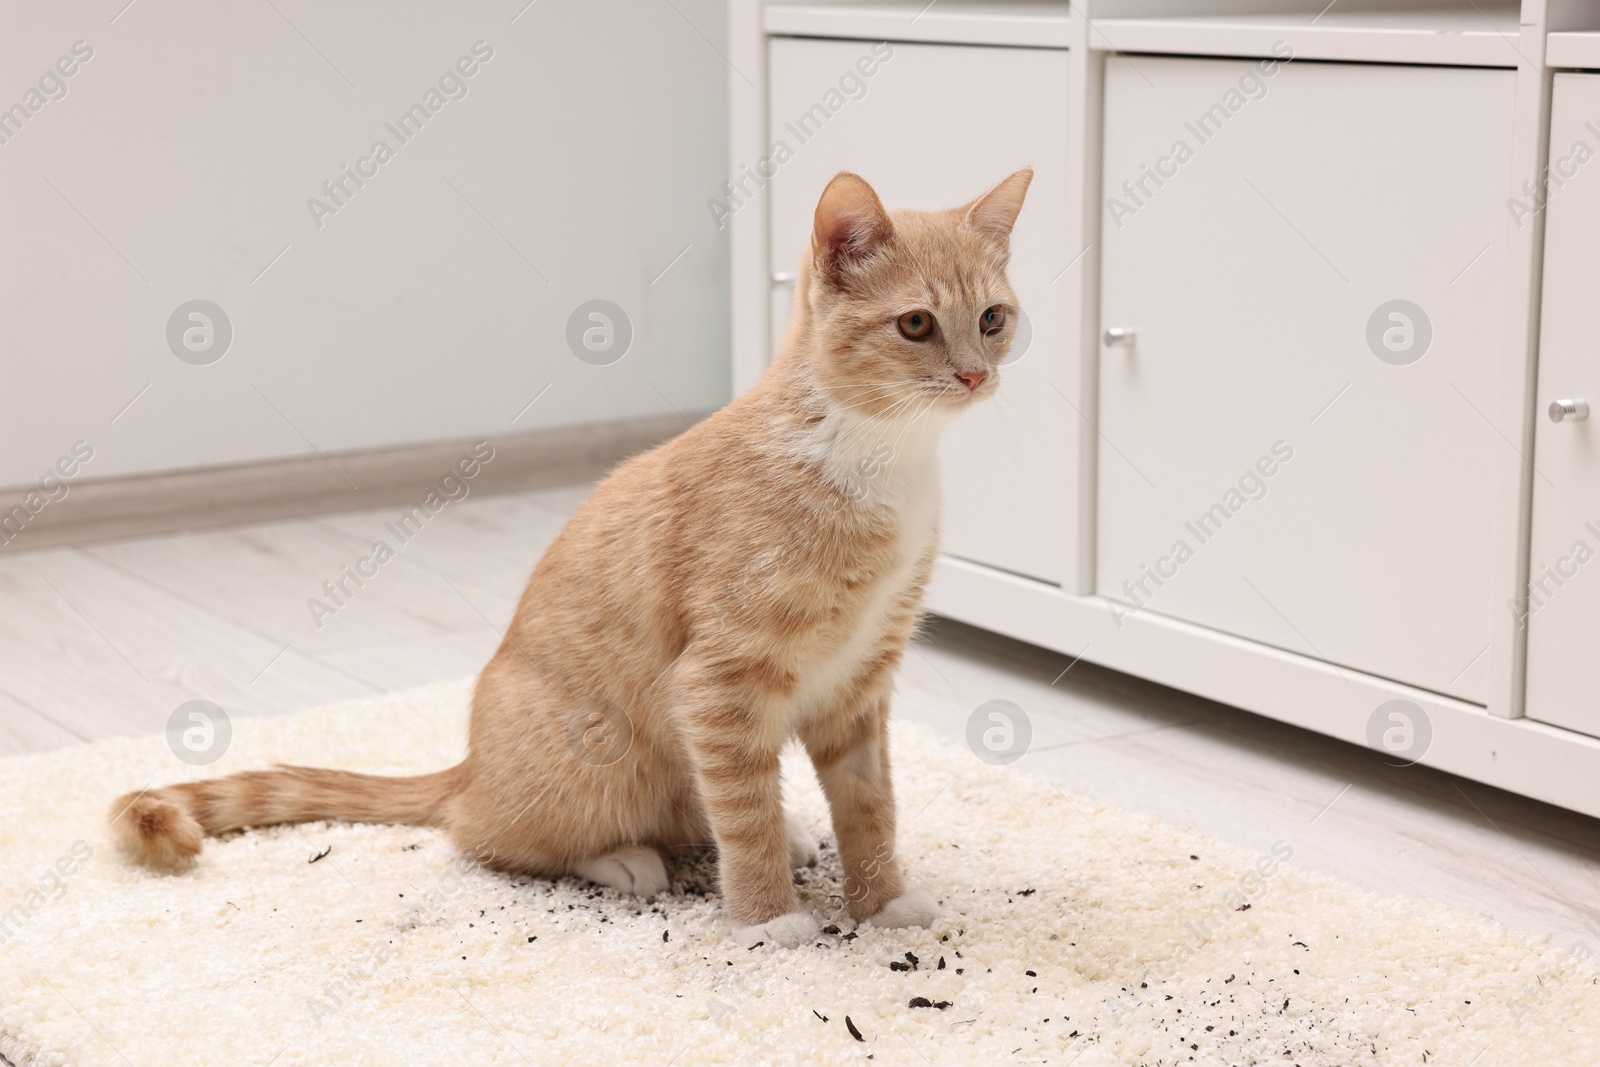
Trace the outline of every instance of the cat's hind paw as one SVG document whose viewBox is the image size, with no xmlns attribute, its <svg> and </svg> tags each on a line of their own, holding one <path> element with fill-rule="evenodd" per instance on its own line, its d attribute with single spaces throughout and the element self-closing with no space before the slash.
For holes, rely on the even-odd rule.
<svg viewBox="0 0 1600 1067">
<path fill-rule="evenodd" d="M 773 944 L 788 948 L 794 948 L 811 940 L 819 932 L 819 922 L 810 912 L 790 912 L 778 916 L 764 923 L 748 926 L 733 925 L 733 937 L 740 944 L 750 948 L 758 943 Z"/>
<path fill-rule="evenodd" d="M 670 884 L 663 859 L 655 848 L 635 845 L 626 847 L 576 866 L 575 873 L 580 877 L 621 892 L 647 898 L 666 890 Z"/>
<path fill-rule="evenodd" d="M 909 889 L 886 905 L 877 913 L 866 920 L 868 924 L 884 928 L 927 927 L 941 914 L 939 905 L 932 895 L 921 889 Z"/>
<path fill-rule="evenodd" d="M 787 813 L 785 818 L 790 866 L 794 868 L 813 866 L 821 859 L 817 840 L 797 817 Z"/>
</svg>

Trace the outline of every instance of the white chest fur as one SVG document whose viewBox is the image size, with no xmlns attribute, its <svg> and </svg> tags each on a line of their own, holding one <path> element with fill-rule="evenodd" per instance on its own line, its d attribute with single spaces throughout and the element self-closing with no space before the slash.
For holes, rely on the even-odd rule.
<svg viewBox="0 0 1600 1067">
<path fill-rule="evenodd" d="M 795 722 L 832 708 L 841 691 L 853 685 L 865 664 L 882 650 L 886 635 L 899 628 L 888 609 L 917 578 L 917 567 L 936 541 L 940 502 L 937 438 L 944 419 L 937 413 L 911 414 L 900 420 L 867 421 L 843 412 L 830 414 L 807 444 L 812 456 L 855 507 L 871 511 L 895 524 L 898 534 L 890 564 L 865 593 L 859 608 L 841 631 L 820 636 L 799 665 L 799 682 L 792 705 Z"/>
</svg>

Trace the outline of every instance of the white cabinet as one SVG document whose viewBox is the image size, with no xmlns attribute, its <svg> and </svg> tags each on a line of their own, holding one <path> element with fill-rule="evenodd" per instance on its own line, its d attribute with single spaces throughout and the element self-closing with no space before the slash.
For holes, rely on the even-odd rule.
<svg viewBox="0 0 1600 1067">
<path fill-rule="evenodd" d="M 1580 420 L 1564 413 L 1560 423 L 1548 417 L 1550 404 L 1576 399 L 1600 408 L 1600 195 L 1600 134 L 1600 74 L 1560 74 L 1555 77 L 1550 139 L 1551 191 L 1546 208 L 1545 259 L 1537 399 L 1539 412 L 1535 437 L 1532 527 L 1527 613 L 1527 716 L 1600 737 L 1600 424 L 1600 409 Z"/>
<path fill-rule="evenodd" d="M 1014 274 L 1035 338 L 1002 392 L 1010 399 L 959 422 L 948 440 L 947 545 L 929 587 L 928 608 L 939 614 L 1362 745 L 1392 700 L 1409 701 L 1427 727 L 1420 763 L 1600 817 L 1600 418 L 1548 422 L 1551 401 L 1600 399 L 1600 77 L 1555 72 L 1600 69 L 1600 4 L 1442 0 L 1403 4 L 1278 0 L 765 0 L 729 4 L 730 167 L 743 199 L 730 219 L 735 387 L 755 381 L 792 295 L 766 281 L 796 268 L 819 190 L 838 168 L 864 173 L 892 208 L 956 206 L 1023 162 L 1038 168 L 1017 232 Z M 1532 556 L 1535 600 L 1522 631 L 1512 610 Z M 893 46 L 867 77 L 843 80 L 866 57 Z M 1548 221 L 1534 195 L 1550 166 Z M 750 178 L 782 141 L 784 162 Z"/>
<path fill-rule="evenodd" d="M 1073 411 L 1056 388 L 1076 379 L 1078 365 L 1065 286 L 1051 287 L 1077 250 L 1066 249 L 1067 58 L 1062 50 L 774 37 L 768 47 L 768 141 L 777 169 L 770 181 L 771 271 L 778 276 L 793 271 L 807 244 L 815 203 L 828 179 L 839 170 L 856 171 L 872 184 L 888 208 L 943 209 L 965 203 L 1019 167 L 1031 164 L 1037 173 L 1014 234 L 1010 274 L 1033 334 L 1026 350 L 1002 369 L 1003 385 L 996 399 L 962 416 L 947 433 L 943 451 L 946 489 L 943 546 L 946 553 L 1056 584 L 1075 571 L 1077 436 Z M 780 336 L 789 311 L 791 287 L 778 283 L 773 296 L 773 337 Z"/>
<path fill-rule="evenodd" d="M 1106 61 L 1103 161 L 1102 326 L 1132 330 L 1132 340 L 1102 348 L 1097 583 L 1122 611 L 1158 612 L 1347 667 L 1480 703 L 1488 690 L 1495 453 L 1507 445 L 1493 425 L 1500 355 L 1514 83 L 1510 70 L 1141 57 Z"/>
</svg>

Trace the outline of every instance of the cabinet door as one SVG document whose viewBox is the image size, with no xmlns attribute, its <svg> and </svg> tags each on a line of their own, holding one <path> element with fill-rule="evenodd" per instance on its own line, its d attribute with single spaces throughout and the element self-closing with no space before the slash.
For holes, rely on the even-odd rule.
<svg viewBox="0 0 1600 1067">
<path fill-rule="evenodd" d="M 1066 248 L 1067 63 L 1064 51 L 774 37 L 770 43 L 769 140 L 790 155 L 770 181 L 772 270 L 792 273 L 808 241 L 816 201 L 828 180 L 839 170 L 852 170 L 871 182 L 888 209 L 941 209 L 961 205 L 1025 164 L 1035 166 L 1035 177 L 1013 236 L 1010 276 L 1031 327 L 1031 343 L 1002 368 L 1002 388 L 992 401 L 964 414 L 947 430 L 942 451 L 945 486 L 943 549 L 948 553 L 1056 584 L 1075 572 L 1077 444 L 1072 410 L 1051 383 L 1065 387 L 1078 374 L 1065 286 L 1050 285 L 1077 252 Z M 787 319 L 791 291 L 784 285 L 774 298 L 775 337 Z"/>
<path fill-rule="evenodd" d="M 1600 141 L 1595 117 L 1600 115 L 1600 75 L 1560 74 L 1555 77 L 1550 140 L 1550 195 L 1546 209 L 1545 258 L 1537 399 L 1539 420 L 1535 435 L 1532 529 L 1527 616 L 1528 646 L 1526 715 L 1600 737 L 1600 496 L 1600 318 L 1595 279 L 1600 278 L 1600 163 L 1594 159 Z M 1586 418 L 1551 421 L 1548 406 L 1561 400 L 1582 400 L 1592 407 Z"/>
<path fill-rule="evenodd" d="M 1109 61 L 1105 84 L 1102 326 L 1132 329 L 1132 342 L 1102 346 L 1097 580 L 1100 593 L 1123 602 L 1117 609 L 1160 612 L 1348 667 L 1482 703 L 1486 698 L 1491 615 L 1491 514 L 1495 451 L 1508 446 L 1494 426 L 1514 83 L 1511 71 L 1139 57 Z"/>
</svg>

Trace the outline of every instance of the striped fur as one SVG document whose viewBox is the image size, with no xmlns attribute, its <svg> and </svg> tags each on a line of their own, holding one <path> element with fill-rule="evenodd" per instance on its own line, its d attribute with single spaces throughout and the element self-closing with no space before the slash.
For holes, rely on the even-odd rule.
<svg viewBox="0 0 1600 1067">
<path fill-rule="evenodd" d="M 887 214 L 865 181 L 842 173 L 826 189 L 817 208 L 811 253 L 801 263 L 793 318 L 774 365 L 751 391 L 677 438 L 620 466 L 599 485 L 536 565 L 500 647 L 477 681 L 466 761 L 434 775 L 394 778 L 288 767 L 151 790 L 117 800 L 111 821 L 124 850 L 153 866 L 182 867 L 199 855 L 203 836 L 266 824 L 328 819 L 434 825 L 493 867 L 553 876 L 577 874 L 646 893 L 665 887 L 658 853 L 717 846 L 729 919 L 746 938 L 797 941 L 806 935 L 789 871 L 791 848 L 781 803 L 778 753 L 788 737 L 799 737 L 814 762 L 832 809 L 852 916 L 928 922 L 933 904 L 906 892 L 895 851 L 887 724 L 894 671 L 915 628 L 936 549 L 938 512 L 937 430 L 947 418 L 998 388 L 998 363 L 1011 341 L 1016 301 L 1005 275 L 1009 236 L 1032 172 L 1025 169 L 963 208 Z M 918 308 L 933 312 L 939 329 L 921 342 L 903 337 L 896 320 Z M 1005 328 L 987 337 L 977 325 L 985 307 L 1010 308 Z M 958 376 L 986 373 L 975 389 Z"/>
</svg>

